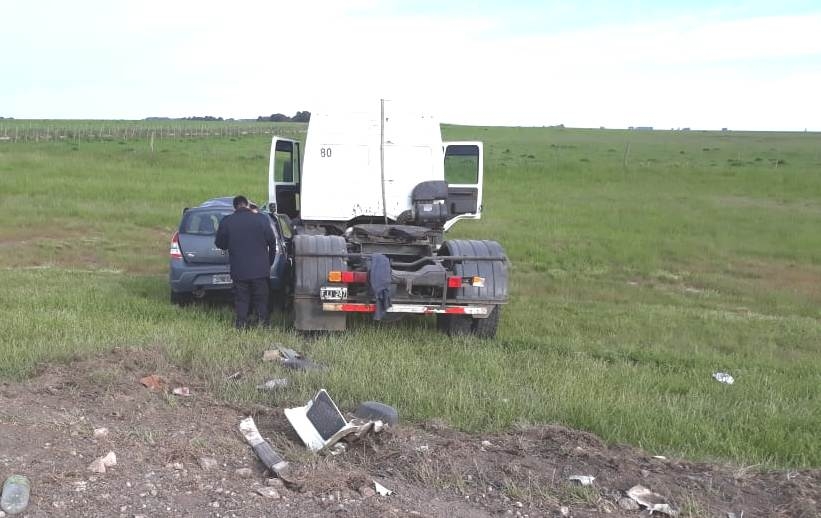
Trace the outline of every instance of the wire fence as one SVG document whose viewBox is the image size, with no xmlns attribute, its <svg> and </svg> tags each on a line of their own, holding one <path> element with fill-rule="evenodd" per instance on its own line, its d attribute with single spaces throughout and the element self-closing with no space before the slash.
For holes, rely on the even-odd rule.
<svg viewBox="0 0 821 518">
<path fill-rule="evenodd" d="M 294 123 L 280 123 L 217 121 L 203 123 L 182 121 L 154 123 L 147 121 L 128 121 L 106 122 L 84 121 L 46 121 L 0 120 L 0 143 L 43 142 L 68 142 L 154 140 L 158 141 L 215 138 L 236 138 L 251 136 L 277 135 L 297 139 L 303 138 L 308 124 Z"/>
</svg>

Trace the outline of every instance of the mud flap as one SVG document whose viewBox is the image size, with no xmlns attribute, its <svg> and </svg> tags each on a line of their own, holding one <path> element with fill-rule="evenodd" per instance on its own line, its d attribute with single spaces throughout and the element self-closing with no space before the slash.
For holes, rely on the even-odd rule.
<svg viewBox="0 0 821 518">
<path fill-rule="evenodd" d="M 346 327 L 346 313 L 323 311 L 319 293 L 322 286 L 327 284 L 328 271 L 345 269 L 343 255 L 348 251 L 343 237 L 335 236 L 297 235 L 294 239 L 295 261 L 294 314 L 294 327 L 301 331 L 344 331 Z M 311 254 L 340 254 L 340 257 L 317 256 Z"/>
</svg>

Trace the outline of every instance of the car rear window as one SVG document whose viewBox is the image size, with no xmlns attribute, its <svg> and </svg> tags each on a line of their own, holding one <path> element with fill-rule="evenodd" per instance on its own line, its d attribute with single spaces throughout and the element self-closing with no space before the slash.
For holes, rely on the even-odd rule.
<svg viewBox="0 0 821 518">
<path fill-rule="evenodd" d="M 221 219 L 232 212 L 224 210 L 211 210 L 205 211 L 201 210 L 195 211 L 188 211 L 184 214 L 182 222 L 180 226 L 180 232 L 184 234 L 207 235 L 215 235 Z"/>
</svg>

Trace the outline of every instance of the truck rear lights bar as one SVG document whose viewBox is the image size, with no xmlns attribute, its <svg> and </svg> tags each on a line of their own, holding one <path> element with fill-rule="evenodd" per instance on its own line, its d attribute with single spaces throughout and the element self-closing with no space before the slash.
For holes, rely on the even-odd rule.
<svg viewBox="0 0 821 518">
<path fill-rule="evenodd" d="M 339 282 L 349 284 L 363 284 L 368 282 L 368 272 L 352 271 L 330 271 L 328 274 L 328 282 Z"/>
<path fill-rule="evenodd" d="M 485 278 L 477 276 L 468 277 L 454 276 L 449 276 L 447 279 L 447 288 L 460 288 L 466 285 L 476 287 L 485 287 Z"/>
<path fill-rule="evenodd" d="M 394 313 L 407 313 L 428 315 L 433 314 L 488 315 L 488 309 L 483 306 L 451 306 L 429 305 L 407 304 L 395 304 L 387 309 L 387 312 Z M 326 303 L 323 303 L 323 311 L 366 313 L 374 313 L 376 309 L 376 304 L 358 303 Z"/>
</svg>

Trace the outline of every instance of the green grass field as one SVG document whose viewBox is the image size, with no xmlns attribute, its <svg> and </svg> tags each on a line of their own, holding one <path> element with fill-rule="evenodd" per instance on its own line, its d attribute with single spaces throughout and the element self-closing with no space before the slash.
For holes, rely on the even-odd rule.
<svg viewBox="0 0 821 518">
<path fill-rule="evenodd" d="M 168 303 L 166 272 L 169 239 L 182 208 L 214 196 L 242 192 L 264 201 L 269 142 L 266 136 L 242 134 L 229 138 L 168 138 L 156 141 L 153 154 L 146 139 L 0 142 L 0 379 L 18 380 L 33 374 L 38 363 L 100 354 L 114 347 L 154 348 L 203 379 L 222 397 L 239 403 L 303 404 L 317 388 L 326 387 L 344 409 L 368 398 L 393 403 L 407 421 L 441 418 L 459 428 L 476 431 L 505 429 L 517 423 L 557 423 L 594 432 L 609 441 L 632 443 L 657 454 L 786 467 L 821 467 L 821 134 L 805 134 L 446 127 L 444 137 L 485 141 L 485 210 L 482 221 L 458 223 L 451 236 L 500 240 L 512 260 L 512 301 L 506 308 L 496 341 L 452 340 L 436 332 L 431 319 L 409 319 L 393 325 L 353 320 L 348 333 L 308 340 L 284 328 L 239 334 L 231 329 L 231 310 L 226 305 L 199 305 L 179 310 Z M 262 350 L 281 341 L 332 367 L 328 373 L 292 374 L 260 361 Z M 276 396 L 257 394 L 253 387 L 264 378 L 291 375 L 293 385 Z M 730 387 L 711 379 L 715 371 L 731 372 L 737 382 Z M 248 373 L 238 384 L 223 379 L 241 368 Z"/>
</svg>

